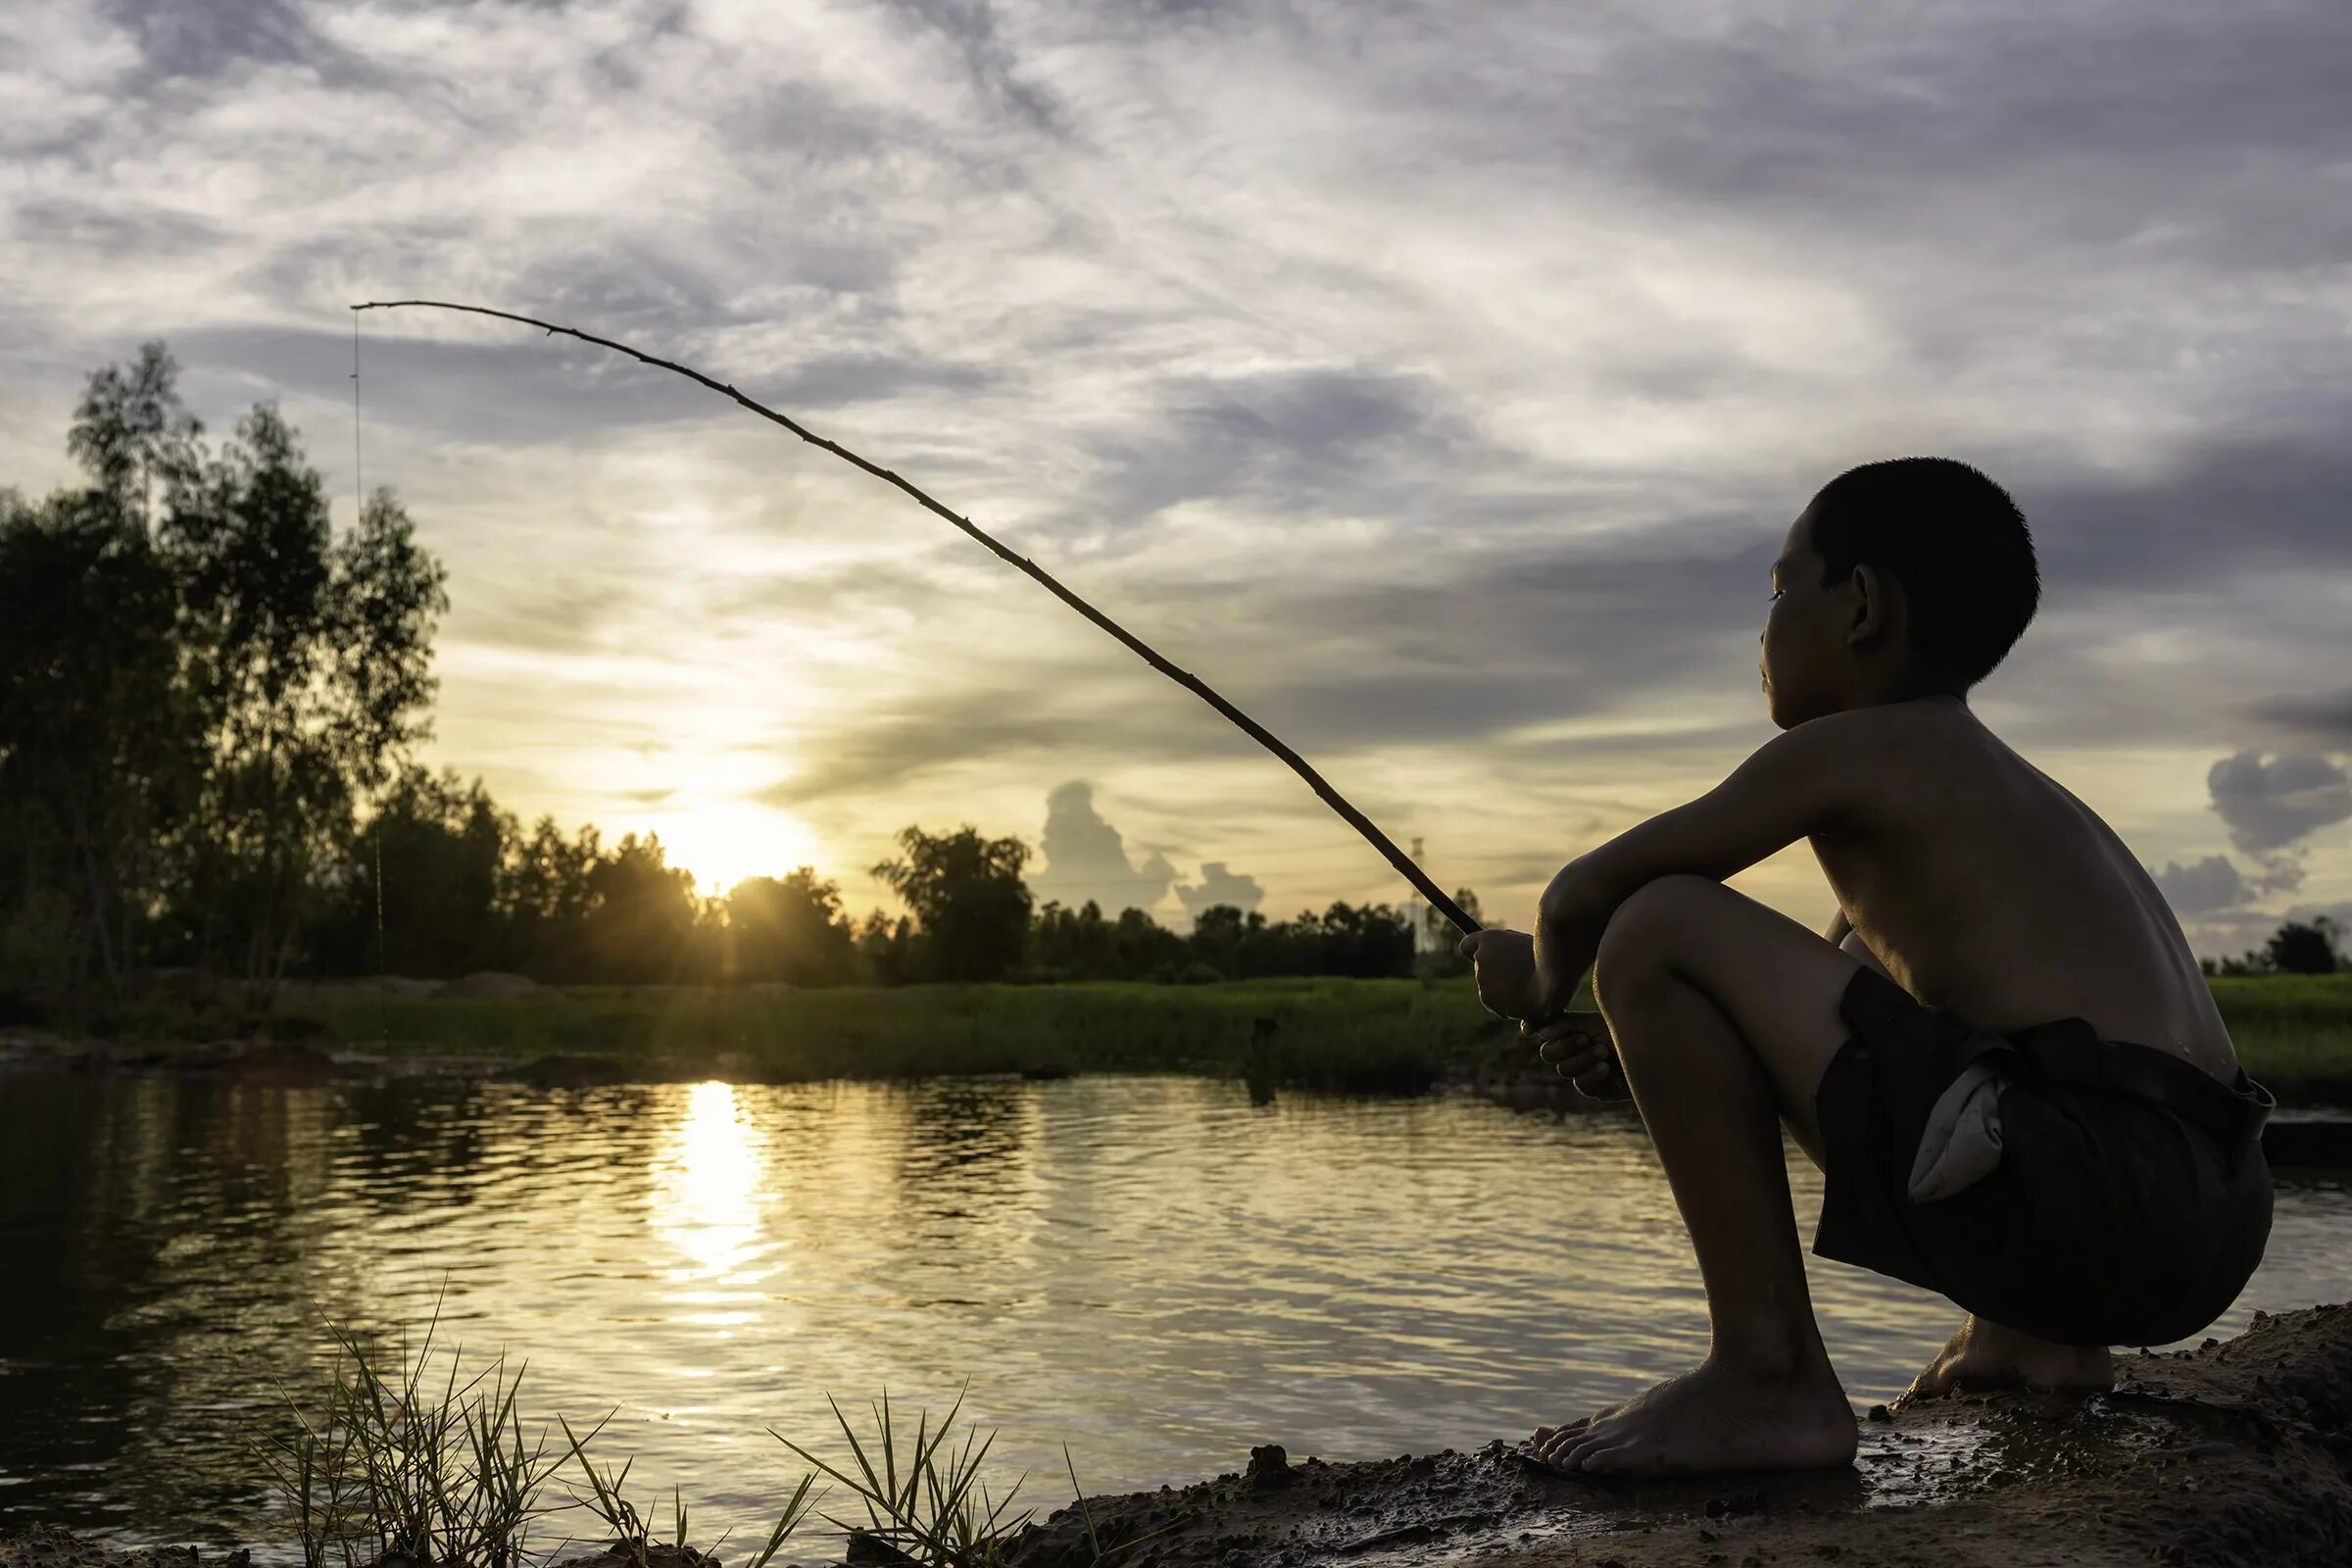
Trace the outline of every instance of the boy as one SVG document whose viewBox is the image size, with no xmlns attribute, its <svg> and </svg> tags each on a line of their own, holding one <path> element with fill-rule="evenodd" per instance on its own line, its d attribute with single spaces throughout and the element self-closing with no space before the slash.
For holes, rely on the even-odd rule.
<svg viewBox="0 0 2352 1568">
<path fill-rule="evenodd" d="M 1826 1175 L 1813 1251 L 1939 1291 L 1970 1314 L 1912 1391 L 1933 1396 L 1959 1382 L 2093 1389 L 2112 1385 L 2109 1345 L 2165 1343 L 2196 1332 L 2227 1308 L 2259 1261 L 2271 1223 L 2271 1183 L 2257 1135 L 2272 1099 L 2244 1073 L 2179 925 L 2138 860 L 2095 813 L 1983 727 L 1964 695 L 2002 660 L 2034 612 L 2039 581 L 2028 526 L 2005 492 L 1974 467 L 1945 459 L 1906 458 L 1854 467 L 1827 484 L 1789 528 L 1776 563 L 1761 663 L 1771 719 L 1782 731 L 1705 796 L 1647 820 L 1566 864 L 1542 895 L 1533 934 L 1491 929 L 1465 938 L 1480 996 L 1589 1095 L 1630 1094 L 1647 1126 L 1693 1245 L 1708 1299 L 1712 1345 L 1700 1366 L 1615 1407 L 1532 1435 L 1530 1456 L 1559 1471 L 1642 1475 L 1847 1465 L 1857 1429 L 1813 1320 L 1779 1138 L 1782 1124 Z M 1840 907 L 1820 937 L 1720 883 L 1801 836 L 1811 843 Z M 1590 964 L 1598 1014 L 1561 1011 Z"/>
</svg>

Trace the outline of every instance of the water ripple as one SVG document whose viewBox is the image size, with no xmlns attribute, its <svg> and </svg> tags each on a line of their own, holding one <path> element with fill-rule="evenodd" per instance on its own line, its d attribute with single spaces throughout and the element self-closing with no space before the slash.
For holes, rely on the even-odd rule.
<svg viewBox="0 0 2352 1568">
<path fill-rule="evenodd" d="M 858 1422 L 880 1394 L 940 1413 L 968 1382 L 963 1414 L 1003 1432 L 990 1455 L 1041 1509 L 1062 1501 L 1064 1441 L 1089 1491 L 1150 1486 L 1236 1468 L 1256 1442 L 1334 1459 L 1470 1446 L 1625 1396 L 1702 1353 L 1705 1305 L 1672 1199 L 1637 1127 L 1618 1121 L 1555 1121 L 1458 1099 L 1370 1100 L 1296 1095 L 1253 1107 L 1240 1085 L 1172 1076 L 1051 1081 L 572 1089 L 421 1083 L 285 1089 L 143 1081 L 12 1079 L 0 1086 L 0 1244 L 16 1268 L 0 1298 L 0 1517 L 225 1543 L 262 1530 L 262 1480 L 244 1442 L 271 1430 L 270 1388 L 318 1378 L 331 1351 L 320 1318 L 383 1326 L 442 1311 L 444 1336 L 475 1353 L 528 1356 L 527 1409 L 613 1419 L 597 1446 L 652 1488 L 680 1483 L 711 1529 L 757 1534 L 801 1468 L 762 1427 L 827 1453 L 840 1442 L 827 1393 Z M 1912 1288 L 1809 1258 L 1823 1331 L 1851 1396 L 1868 1402 L 1897 1392 L 1952 1327 L 1955 1309 Z M 2281 1192 L 2270 1259 L 2218 1333 L 2250 1315 L 2341 1294 L 2352 1194 L 2317 1186 Z M 1790 1173 L 1802 1229 L 1820 1203 L 1819 1176 L 1799 1159 Z"/>
</svg>

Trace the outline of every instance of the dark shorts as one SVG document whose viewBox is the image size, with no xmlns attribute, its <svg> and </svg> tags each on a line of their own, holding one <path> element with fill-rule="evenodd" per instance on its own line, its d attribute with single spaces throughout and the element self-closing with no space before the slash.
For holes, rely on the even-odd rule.
<svg viewBox="0 0 2352 1568">
<path fill-rule="evenodd" d="M 2004 1033 L 1972 1027 L 1945 1009 L 1927 1007 L 1876 969 L 1858 969 L 1839 1003 L 1851 1035 L 1826 1070 L 1814 1100 L 1824 1141 L 1825 1195 L 1812 1251 L 1926 1287 L 1992 1322 L 2069 1346 L 2143 1346 L 2169 1343 L 2199 1332 L 2227 1309 L 2260 1261 L 2272 1223 L 2272 1182 L 2258 1135 L 2272 1099 L 2241 1071 L 2232 1089 L 2181 1059 L 2137 1044 L 2103 1041 L 2079 1017 Z M 1939 1096 L 1968 1065 L 1986 1054 L 2014 1081 L 2000 1094 L 2001 1152 L 1996 1168 L 1955 1195 L 1914 1203 L 1906 1190 L 1925 1123 Z"/>
</svg>

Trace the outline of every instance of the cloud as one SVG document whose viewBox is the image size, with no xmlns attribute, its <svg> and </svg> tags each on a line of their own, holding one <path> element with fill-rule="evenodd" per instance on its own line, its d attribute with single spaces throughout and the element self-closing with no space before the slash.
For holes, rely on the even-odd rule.
<svg viewBox="0 0 2352 1568">
<path fill-rule="evenodd" d="M 1174 890 L 1188 916 L 1197 919 L 1205 909 L 1222 905 L 1234 906 L 1247 913 L 1259 907 L 1264 898 L 1264 890 L 1253 876 L 1233 874 L 1222 860 L 1202 863 L 1198 883 L 1177 883 Z"/>
<path fill-rule="evenodd" d="M 2250 710 L 2253 717 L 2278 726 L 2333 750 L 2352 750 L 2352 686 L 2332 691 L 2278 697 L 2254 705 Z"/>
<path fill-rule="evenodd" d="M 1048 796 L 1048 812 L 1040 842 L 1044 864 L 1026 879 L 1039 902 L 1057 902 L 1070 908 L 1092 902 L 1110 917 L 1130 907 L 1150 910 L 1166 894 L 1176 875 L 1175 868 L 1156 851 L 1138 863 L 1129 861 L 1122 835 L 1095 809 L 1091 785 L 1073 780 L 1056 787 Z"/>
<path fill-rule="evenodd" d="M 2263 428 L 2191 433 L 2167 457 L 2137 472 L 2104 473 L 2072 461 L 2056 472 L 2047 459 L 2021 458 L 2014 466 L 2045 574 L 2059 592 L 2130 595 L 2193 586 L 2208 590 L 2219 580 L 2255 573 L 2316 573 L 2338 580 L 2352 568 L 2352 457 L 2340 435 L 2352 413 L 2352 398 L 2315 386 Z"/>
<path fill-rule="evenodd" d="M 256 67 L 297 67 L 342 82 L 376 80 L 364 63 L 324 38 L 305 14 L 306 7 L 287 0 L 210 0 L 198 5 L 155 5 L 133 0 L 103 0 L 102 13 L 134 39 L 151 87 L 176 79 L 218 76 Z"/>
<path fill-rule="evenodd" d="M 2217 854 L 2187 865 L 2168 861 L 2161 870 L 2151 869 L 2151 874 L 2171 908 L 2179 915 L 2191 915 L 2231 908 L 2249 903 L 2256 895 L 2230 859 Z"/>
<path fill-rule="evenodd" d="M 0 216 L 11 280 L 0 306 L 0 479 L 34 492 L 66 475 L 61 435 L 82 374 L 162 334 L 216 429 L 259 396 L 281 395 L 343 505 L 352 300 L 432 294 L 546 315 L 709 370 L 968 512 L 1282 734 L 1393 831 L 1455 823 L 1448 861 L 1508 868 L 1653 810 L 1769 736 L 1752 671 L 1772 546 L 1812 488 L 1849 464 L 1910 450 L 1970 457 L 2018 495 L 2043 550 L 2043 614 L 1982 696 L 2006 738 L 2127 800 L 2116 825 L 2199 898 L 2227 894 L 2196 822 L 2202 762 L 2260 738 L 2267 750 L 2213 790 L 2250 896 L 2342 887 L 2330 783 L 2290 783 L 2284 760 L 2352 749 L 2352 693 L 2327 690 L 2352 570 L 2352 365 L 2336 279 L 2352 207 L 2315 199 L 2352 160 L 2352 36 L 2334 0 L 2286 0 L 2234 22 L 2224 49 L 2194 7 L 1990 0 L 1965 8 L 1439 6 L 926 0 L 776 9 L 605 0 L 545 7 L 23 0 L 0 11 Z M 1214 799 L 1217 840 L 1287 905 L 1370 896 L 1385 871 L 1246 740 L 896 494 L 666 373 L 500 323 L 400 311 L 362 318 L 368 479 L 395 483 L 452 572 L 439 760 L 515 780 L 526 816 L 561 799 L 546 754 L 588 732 L 662 735 L 680 782 L 740 761 L 714 746 L 766 742 L 766 798 L 845 824 L 949 820 L 984 787 L 1010 831 L 1055 779 L 1096 778 L 1134 840 L 1182 844 Z"/>
<path fill-rule="evenodd" d="M 2324 827 L 2352 817 L 2352 777 L 2322 755 L 2288 754 L 2268 758 L 2254 751 L 2242 751 L 2215 762 L 2207 774 L 2213 808 L 2229 827 L 2233 844 L 2249 854 L 2280 850 Z"/>
</svg>

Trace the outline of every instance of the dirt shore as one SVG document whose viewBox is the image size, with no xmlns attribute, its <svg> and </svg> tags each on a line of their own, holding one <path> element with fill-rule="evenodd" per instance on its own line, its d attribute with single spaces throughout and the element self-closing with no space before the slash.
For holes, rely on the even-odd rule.
<svg viewBox="0 0 2352 1568">
<path fill-rule="evenodd" d="M 1995 1568 L 2149 1562 L 2279 1568 L 2343 1568 L 2352 1562 L 2352 1306 L 2329 1305 L 2260 1318 L 2242 1337 L 2192 1351 L 2124 1358 L 2116 1391 L 2095 1396 L 1958 1395 L 1890 1412 L 1877 1406 L 1864 1424 L 1858 1463 L 1844 1472 L 1605 1486 L 1528 1467 L 1502 1446 L 1348 1464 L 1291 1462 L 1278 1446 L 1254 1448 L 1245 1469 L 1189 1487 L 1087 1499 L 1095 1534 L 1106 1547 L 1172 1524 L 1175 1529 L 1113 1559 L 1150 1568 L 1304 1568 L 1314 1564 L 1627 1568 L 1811 1562 Z M 1032 1526 L 1012 1556 L 1020 1568 L 1081 1568 L 1094 1558 L 1075 1503 Z"/>
<path fill-rule="evenodd" d="M 2258 1319 L 2242 1337 L 2190 1351 L 2125 1358 L 2116 1391 L 2099 1395 L 1965 1394 L 1868 1414 L 1855 1466 L 1835 1472 L 1637 1484 L 1589 1482 L 1528 1467 L 1498 1441 L 1480 1450 L 1336 1464 L 1260 1446 L 1243 1469 L 1185 1487 L 1087 1498 L 1031 1523 L 1010 1545 L 1016 1568 L 1091 1568 L 1088 1523 L 1104 1549 L 1166 1531 L 1109 1560 L 1123 1568 L 1293 1568 L 1475 1564 L 1490 1568 L 1656 1568 L 1819 1562 L 1933 1568 L 2034 1568 L 2152 1562 L 2254 1568 L 2342 1568 L 2352 1561 L 2352 1305 L 2325 1305 Z M 190 1547 L 118 1548 L 40 1529 L 0 1539 L 0 1568 L 209 1568 Z M 852 1561 L 907 1561 L 869 1547 Z M 574 1568 L 611 1568 L 611 1557 L 574 1559 Z"/>
</svg>

